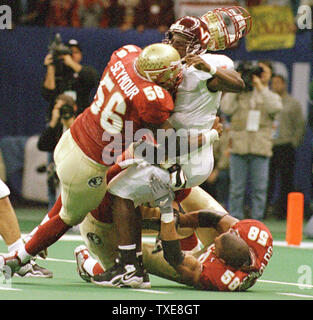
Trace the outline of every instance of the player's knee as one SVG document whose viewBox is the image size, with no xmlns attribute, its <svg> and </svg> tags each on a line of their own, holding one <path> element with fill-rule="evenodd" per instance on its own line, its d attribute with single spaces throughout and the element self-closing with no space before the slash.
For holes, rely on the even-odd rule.
<svg viewBox="0 0 313 320">
<path fill-rule="evenodd" d="M 81 215 L 65 214 L 62 207 L 60 214 L 60 217 L 64 223 L 70 226 L 75 226 L 79 224 L 84 220 L 85 216 L 86 215 Z"/>
</svg>

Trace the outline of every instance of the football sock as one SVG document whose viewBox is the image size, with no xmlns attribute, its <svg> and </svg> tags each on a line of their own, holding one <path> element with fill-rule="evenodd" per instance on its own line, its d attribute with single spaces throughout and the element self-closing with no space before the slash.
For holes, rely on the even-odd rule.
<svg viewBox="0 0 313 320">
<path fill-rule="evenodd" d="M 56 201 L 54 205 L 47 214 L 50 219 L 55 216 L 59 213 L 62 207 L 62 205 L 61 194 Z"/>
<path fill-rule="evenodd" d="M 91 257 L 90 257 L 84 262 L 83 266 L 84 270 L 91 276 L 93 277 L 94 276 L 103 273 L 104 271 L 100 264 L 99 264 L 97 260 Z"/>
<path fill-rule="evenodd" d="M 25 248 L 30 255 L 34 256 L 57 241 L 63 234 L 72 227 L 66 224 L 65 224 L 58 214 L 38 227 L 38 229 L 30 240 L 26 243 Z"/>
<path fill-rule="evenodd" d="M 137 263 L 136 250 L 136 245 L 134 244 L 130 245 L 126 245 L 120 246 L 119 244 L 118 248 L 119 254 L 120 252 L 121 262 L 124 264 L 131 264 L 135 265 Z"/>
<path fill-rule="evenodd" d="M 13 243 L 9 245 L 8 246 L 8 252 L 16 251 L 17 250 L 22 248 L 23 246 L 24 248 L 24 243 L 22 239 L 23 238 L 19 238 L 18 240 Z"/>
</svg>

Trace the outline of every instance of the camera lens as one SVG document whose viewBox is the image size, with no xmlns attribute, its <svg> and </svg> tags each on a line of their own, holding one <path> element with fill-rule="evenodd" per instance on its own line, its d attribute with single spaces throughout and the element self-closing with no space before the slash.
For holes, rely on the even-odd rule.
<svg viewBox="0 0 313 320">
<path fill-rule="evenodd" d="M 67 120 L 73 117 L 74 113 L 74 110 L 72 106 L 68 105 L 64 104 L 66 105 L 63 105 L 60 109 L 60 114 L 61 118 Z"/>
</svg>

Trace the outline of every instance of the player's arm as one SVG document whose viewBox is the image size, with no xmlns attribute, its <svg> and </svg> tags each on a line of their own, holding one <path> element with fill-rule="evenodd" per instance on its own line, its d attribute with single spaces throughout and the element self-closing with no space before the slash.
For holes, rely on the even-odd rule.
<svg viewBox="0 0 313 320">
<path fill-rule="evenodd" d="M 201 265 L 199 261 L 194 257 L 188 254 L 184 254 L 181 250 L 180 244 L 176 230 L 174 221 L 167 223 L 161 220 L 161 224 L 160 237 L 162 242 L 163 252 L 164 259 L 175 269 L 180 276 L 180 280 L 181 282 L 191 286 L 200 287 L 198 285 L 201 272 Z"/>
<path fill-rule="evenodd" d="M 185 130 L 180 130 L 178 133 L 167 120 L 162 125 L 156 126 L 151 124 L 147 124 L 144 126 L 152 132 L 153 139 L 141 139 L 134 144 L 135 156 L 140 158 L 144 156 L 145 160 L 152 164 L 158 163 L 157 160 L 162 159 L 166 162 L 168 161 L 176 163 L 176 158 L 194 151 L 206 145 L 211 144 L 215 141 L 218 140 L 223 130 L 223 126 L 218 116 L 216 117 L 212 129 L 200 132 L 192 132 Z M 147 155 L 151 155 L 151 159 Z"/>
<path fill-rule="evenodd" d="M 189 55 L 185 57 L 185 59 L 188 66 L 193 66 L 199 70 L 210 73 L 213 77 L 207 81 L 207 86 L 210 91 L 237 92 L 241 92 L 245 87 L 244 82 L 238 72 L 232 69 L 226 69 L 218 67 L 213 66 L 208 63 L 198 55 Z"/>
<path fill-rule="evenodd" d="M 179 223 L 178 224 L 180 228 L 212 228 L 216 229 L 219 233 L 223 233 L 229 230 L 239 220 L 231 216 L 227 213 L 214 210 L 198 210 L 200 211 L 190 212 L 186 214 L 180 214 L 178 219 Z"/>
<path fill-rule="evenodd" d="M 180 274 L 180 282 L 197 287 L 201 273 L 201 264 L 194 256 L 186 255 L 181 251 L 180 242 L 176 230 L 173 208 L 172 204 L 174 198 L 173 194 L 168 185 L 155 176 L 151 176 L 149 184 L 155 203 L 160 209 L 161 220 L 160 231 L 160 238 L 162 242 L 163 253 L 164 259 Z"/>
<path fill-rule="evenodd" d="M 220 212 L 212 210 L 201 210 L 187 213 L 183 214 L 174 209 L 174 217 L 176 229 L 181 228 L 190 228 L 194 229 L 201 228 L 215 228 L 219 234 L 223 233 L 227 231 L 235 224 L 239 221 L 239 220 L 224 212 Z M 143 225 L 145 229 L 149 229 L 159 231 L 161 222 L 159 218 L 147 218 L 143 220 Z"/>
</svg>

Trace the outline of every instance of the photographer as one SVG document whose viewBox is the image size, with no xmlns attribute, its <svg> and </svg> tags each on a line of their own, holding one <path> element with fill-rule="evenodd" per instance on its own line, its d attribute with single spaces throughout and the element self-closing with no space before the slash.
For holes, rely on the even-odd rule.
<svg viewBox="0 0 313 320">
<path fill-rule="evenodd" d="M 249 186 L 251 205 L 251 219 L 262 220 L 264 216 L 266 201 L 268 182 L 269 160 L 272 155 L 272 140 L 275 116 L 282 110 L 282 104 L 280 96 L 269 89 L 269 84 L 272 74 L 271 62 L 259 62 L 256 68 L 247 63 L 239 66 L 238 71 L 241 73 L 246 85 L 246 91 L 242 93 L 228 93 L 223 96 L 221 103 L 221 108 L 222 112 L 231 117 L 230 130 L 231 143 L 230 172 L 230 187 L 229 208 L 230 214 L 240 219 L 244 219 L 244 206 L 247 182 L 249 177 Z"/>
<path fill-rule="evenodd" d="M 83 57 L 81 47 L 77 40 L 71 39 L 65 46 L 62 42 L 60 35 L 58 33 L 49 47 L 49 52 L 43 61 L 47 69 L 41 92 L 43 97 L 49 102 L 48 119 L 50 119 L 52 110 L 55 102 L 55 98 L 60 94 L 64 93 L 71 96 L 76 101 L 78 109 L 77 114 L 82 112 L 90 105 L 90 96 L 91 90 L 97 86 L 99 79 L 99 75 L 95 68 L 81 64 L 82 59 Z"/>
<path fill-rule="evenodd" d="M 75 119 L 75 113 L 77 109 L 77 106 L 75 102 L 71 97 L 64 94 L 60 94 L 57 98 L 51 114 L 51 119 L 46 128 L 42 133 L 38 141 L 37 146 L 39 150 L 48 152 L 51 156 L 60 138 L 65 131 L 70 128 L 73 123 Z M 52 207 L 56 199 L 56 187 L 58 184 L 58 179 L 55 172 L 53 158 L 48 159 L 48 164 L 46 169 L 48 176 L 48 188 L 49 208 Z"/>
</svg>

